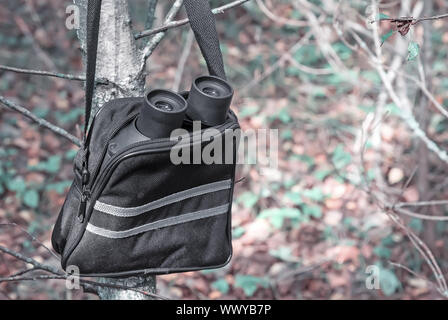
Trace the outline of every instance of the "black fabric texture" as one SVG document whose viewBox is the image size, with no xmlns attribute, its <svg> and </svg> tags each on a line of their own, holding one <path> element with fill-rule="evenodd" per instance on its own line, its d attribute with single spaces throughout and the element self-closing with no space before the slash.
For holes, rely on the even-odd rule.
<svg viewBox="0 0 448 320">
<path fill-rule="evenodd" d="M 86 87 L 85 110 L 85 119 L 84 138 L 86 138 L 89 122 L 92 104 L 93 95 L 95 84 L 96 59 L 97 53 L 98 39 L 100 18 L 101 0 L 88 0 L 87 17 L 87 37 L 86 41 L 87 45 L 87 52 L 86 75 Z"/>
<path fill-rule="evenodd" d="M 145 270 L 152 273 L 154 269 L 166 269 L 166 272 L 172 272 L 179 268 L 191 270 L 201 268 L 218 267 L 224 264 L 230 259 L 231 251 L 231 244 L 228 232 L 228 215 L 220 215 L 220 216 L 197 220 L 168 228 L 156 230 L 124 239 L 108 239 L 86 231 L 81 241 L 73 253 L 68 264 L 80 267 L 81 272 L 87 275 L 100 272 L 105 273 L 114 273 L 132 270 Z"/>
<path fill-rule="evenodd" d="M 53 247 L 57 253 L 61 254 L 65 246 L 66 240 L 68 236 L 70 229 L 74 222 L 74 216 L 77 211 L 79 205 L 81 193 L 75 182 L 73 182 L 59 214 L 53 230 L 51 241 Z"/>
</svg>

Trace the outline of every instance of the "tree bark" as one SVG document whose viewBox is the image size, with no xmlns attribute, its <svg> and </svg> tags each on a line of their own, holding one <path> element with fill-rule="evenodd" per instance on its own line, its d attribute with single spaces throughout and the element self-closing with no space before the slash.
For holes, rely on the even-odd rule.
<svg viewBox="0 0 448 320">
<path fill-rule="evenodd" d="M 114 86 L 97 85 L 94 98 L 92 114 L 95 114 L 108 100 L 123 97 L 143 96 L 145 88 L 145 74 L 139 71 L 144 67 L 145 61 L 142 62 L 142 55 L 134 40 L 128 6 L 128 2 L 124 0 L 102 0 L 96 72 L 96 77 L 106 79 L 115 84 Z M 155 294 L 156 284 L 155 276 L 144 275 L 136 277 L 122 278 L 99 278 L 98 282 L 123 285 Z M 150 299 L 148 297 L 133 291 L 103 287 L 98 289 L 97 293 L 101 299 Z M 80 10 L 80 27 L 78 31 L 78 37 L 80 41 L 84 59 L 85 59 L 86 37 L 86 26 L 87 0 L 73 0 Z"/>
</svg>

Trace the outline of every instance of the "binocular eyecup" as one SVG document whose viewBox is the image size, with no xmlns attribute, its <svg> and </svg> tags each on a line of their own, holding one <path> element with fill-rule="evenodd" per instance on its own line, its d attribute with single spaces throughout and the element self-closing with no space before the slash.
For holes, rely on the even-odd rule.
<svg viewBox="0 0 448 320">
<path fill-rule="evenodd" d="M 198 76 L 193 82 L 187 100 L 188 107 L 186 113 L 191 120 L 199 120 L 204 124 L 208 126 L 215 126 L 224 123 L 230 106 L 233 95 L 233 88 L 224 80 L 218 77 L 212 76 Z"/>
<path fill-rule="evenodd" d="M 149 92 L 145 95 L 145 103 L 136 122 L 137 129 L 145 136 L 153 139 L 158 138 L 169 137 L 172 131 L 181 127 L 184 119 L 187 107 L 187 103 L 183 97 L 176 93 L 168 90 L 157 89 Z"/>
</svg>

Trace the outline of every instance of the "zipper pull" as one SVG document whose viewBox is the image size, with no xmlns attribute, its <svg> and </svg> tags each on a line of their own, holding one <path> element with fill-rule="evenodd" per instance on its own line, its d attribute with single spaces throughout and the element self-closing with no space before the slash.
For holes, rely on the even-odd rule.
<svg viewBox="0 0 448 320">
<path fill-rule="evenodd" d="M 78 218 L 81 223 L 84 222 L 85 215 L 86 211 L 86 204 L 90 197 L 90 191 L 87 187 L 90 178 L 90 174 L 86 168 L 84 167 L 82 171 L 82 189 L 81 200 L 78 211 Z"/>
</svg>

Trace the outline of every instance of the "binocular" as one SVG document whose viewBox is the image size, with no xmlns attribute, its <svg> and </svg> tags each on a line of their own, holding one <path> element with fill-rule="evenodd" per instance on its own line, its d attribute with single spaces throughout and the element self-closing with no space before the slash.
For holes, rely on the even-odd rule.
<svg viewBox="0 0 448 320">
<path fill-rule="evenodd" d="M 131 125 L 121 130 L 119 134 L 111 140 L 109 144 L 108 153 L 110 157 L 122 147 L 133 143 L 150 139 L 169 137 L 172 131 L 181 127 L 185 118 L 194 121 L 198 121 L 207 126 L 215 126 L 224 123 L 226 119 L 233 95 L 233 89 L 228 82 L 218 77 L 212 76 L 200 76 L 193 80 L 190 90 L 186 98 L 179 94 L 169 90 L 159 89 L 152 90 L 147 93 L 144 98 L 144 104 L 137 119 Z"/>
</svg>

